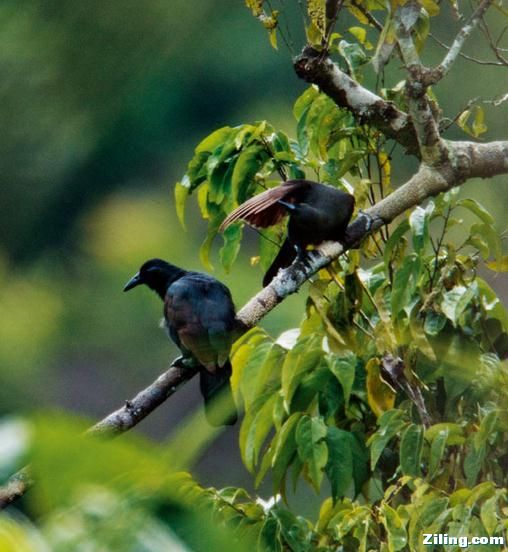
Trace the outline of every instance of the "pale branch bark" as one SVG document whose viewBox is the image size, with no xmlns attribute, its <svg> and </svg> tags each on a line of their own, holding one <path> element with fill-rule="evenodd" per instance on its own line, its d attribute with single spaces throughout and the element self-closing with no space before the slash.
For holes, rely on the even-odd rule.
<svg viewBox="0 0 508 552">
<path fill-rule="evenodd" d="M 408 2 L 397 10 L 396 14 L 397 26 L 397 38 L 402 58 L 408 73 L 405 89 L 409 107 L 409 114 L 416 133 L 420 153 L 422 161 L 430 165 L 439 165 L 448 158 L 448 151 L 441 138 L 439 128 L 427 94 L 427 88 L 424 83 L 425 69 L 422 64 L 412 37 L 412 29 L 417 20 L 421 7 L 417 2 Z"/>
<path fill-rule="evenodd" d="M 417 151 L 417 141 L 414 129 L 407 114 L 400 110 L 391 102 L 385 100 L 362 86 L 344 72 L 325 55 L 308 46 L 294 61 L 294 67 L 298 76 L 307 82 L 315 84 L 339 106 L 347 109 L 352 112 L 360 123 L 366 122 L 379 129 L 389 138 L 393 138 L 408 150 L 413 152 Z"/>
<path fill-rule="evenodd" d="M 459 56 L 467 60 L 480 65 L 495 66 L 501 66 L 501 67 L 507 64 L 500 61 L 494 61 L 484 60 L 478 59 L 460 51 Z M 450 46 L 446 44 L 439 39 L 430 32 L 429 35 L 438 45 L 447 50 L 449 50 Z"/>
<path fill-rule="evenodd" d="M 87 430 L 86 435 L 113 437 L 129 430 L 140 422 L 169 397 L 176 392 L 178 388 L 192 378 L 197 372 L 197 368 L 182 365 L 180 357 L 173 362 L 168 370 L 161 375 L 150 385 L 139 393 L 131 400 L 127 400 L 123 406 L 109 415 Z"/>
<path fill-rule="evenodd" d="M 28 489 L 32 486 L 33 482 L 30 472 L 29 466 L 26 466 L 10 477 L 6 484 L 0 488 L 0 510 L 4 509 L 19 498 L 23 496 Z"/>
<path fill-rule="evenodd" d="M 465 25 L 461 29 L 455 38 L 442 62 L 432 72 L 434 76 L 432 79 L 432 83 L 434 83 L 441 79 L 448 73 L 461 51 L 467 39 L 475 28 L 478 26 L 483 16 L 492 4 L 494 0 L 483 0 L 478 7 L 473 13 Z"/>
</svg>

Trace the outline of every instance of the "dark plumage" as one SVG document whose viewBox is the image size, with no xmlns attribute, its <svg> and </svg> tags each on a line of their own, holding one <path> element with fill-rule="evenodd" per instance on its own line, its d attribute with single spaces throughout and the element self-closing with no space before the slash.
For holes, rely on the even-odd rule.
<svg viewBox="0 0 508 552">
<path fill-rule="evenodd" d="M 221 232 L 235 221 L 242 220 L 255 227 L 264 228 L 280 222 L 287 213 L 289 217 L 287 237 L 275 259 L 262 280 L 265 286 L 272 280 L 280 269 L 289 266 L 298 254 L 302 256 L 307 245 L 317 245 L 325 241 L 339 241 L 343 239 L 354 209 L 354 196 L 330 186 L 306 180 L 291 180 L 253 197 L 238 207 L 225 219 L 220 228 Z"/>
<path fill-rule="evenodd" d="M 164 319 L 169 335 L 182 352 L 183 357 L 193 357 L 200 365 L 200 388 L 205 401 L 205 411 L 208 421 L 213 425 L 234 424 L 237 418 L 235 406 L 229 382 L 232 372 L 229 355 L 237 323 L 234 306 L 229 289 L 223 284 L 209 275 L 184 270 L 159 259 L 152 259 L 143 264 L 139 271 L 124 287 L 125 292 L 141 284 L 145 284 L 157 293 L 164 302 Z M 220 408 L 214 407 L 215 397 L 220 396 Z"/>
</svg>

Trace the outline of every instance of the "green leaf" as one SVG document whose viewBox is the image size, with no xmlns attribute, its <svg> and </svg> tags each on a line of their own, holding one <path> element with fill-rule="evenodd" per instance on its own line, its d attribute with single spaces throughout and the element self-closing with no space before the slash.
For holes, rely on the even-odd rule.
<svg viewBox="0 0 508 552">
<path fill-rule="evenodd" d="M 418 53 L 421 53 L 426 42 L 428 35 L 430 31 L 430 19 L 428 14 L 426 10 L 420 10 L 419 16 L 413 28 L 415 36 L 415 45 Z"/>
<path fill-rule="evenodd" d="M 458 201 L 457 205 L 465 208 L 470 211 L 486 224 L 493 225 L 495 221 L 491 214 L 478 202 L 471 198 L 466 198 Z"/>
<path fill-rule="evenodd" d="M 457 124 L 463 131 L 472 136 L 476 138 L 483 133 L 487 131 L 487 127 L 484 122 L 484 112 L 481 106 L 476 105 L 472 108 L 464 111 L 457 120 Z M 468 122 L 470 118 L 473 113 L 474 113 L 473 123 L 469 127 Z"/>
<path fill-rule="evenodd" d="M 423 552 L 429 548 L 422 544 L 422 533 L 438 533 L 441 529 L 449 516 L 449 510 L 447 509 L 449 502 L 448 497 L 441 497 L 435 493 L 431 493 L 426 495 L 421 496 L 415 504 L 410 517 L 409 526 L 409 533 L 410 539 L 408 543 L 409 550 L 414 551 Z M 419 490 L 421 492 L 419 488 L 413 496 L 413 498 Z"/>
<path fill-rule="evenodd" d="M 436 520 L 446 509 L 449 503 L 449 499 L 446 497 L 434 498 L 436 497 L 428 497 L 432 499 L 430 499 L 420 513 L 420 520 L 423 526 L 424 527 L 428 526 L 436 521 Z"/>
<path fill-rule="evenodd" d="M 484 444 L 478 448 L 471 443 L 464 459 L 463 467 L 466 478 L 467 485 L 470 487 L 475 485 L 483 464 L 486 452 L 486 448 Z"/>
<path fill-rule="evenodd" d="M 388 240 L 385 245 L 383 257 L 384 257 L 384 261 L 385 273 L 388 278 L 389 271 L 389 265 L 393 258 L 394 251 L 400 247 L 401 241 L 405 233 L 407 233 L 410 228 L 409 221 L 405 218 L 391 234 Z"/>
<path fill-rule="evenodd" d="M 437 336 L 442 331 L 446 324 L 447 318 L 440 313 L 437 313 L 433 311 L 428 311 L 425 316 L 424 329 L 425 333 L 430 336 Z"/>
<path fill-rule="evenodd" d="M 370 447 L 371 453 L 371 470 L 374 470 L 381 455 L 387 445 L 393 437 L 395 437 L 406 424 L 403 418 L 404 414 L 401 410 L 394 409 L 384 413 L 379 417 L 378 422 L 379 429 L 370 437 L 367 443 Z"/>
<path fill-rule="evenodd" d="M 278 398 L 276 393 L 262 395 L 263 401 L 261 408 L 254 414 L 247 413 L 242 423 L 240 433 L 239 444 L 243 462 L 247 469 L 252 473 L 257 465 L 261 448 L 269 432 L 273 425 L 273 418 L 272 414 L 274 406 Z"/>
<path fill-rule="evenodd" d="M 270 341 L 264 340 L 254 346 L 249 350 L 247 359 L 241 373 L 240 384 L 240 389 L 244 401 L 246 413 L 248 413 L 254 410 L 258 397 L 266 391 L 268 381 L 277 379 L 280 375 L 280 367 L 285 355 L 284 349 Z"/>
<path fill-rule="evenodd" d="M 238 131 L 236 129 L 227 126 L 219 129 L 213 132 L 199 143 L 195 150 L 196 153 L 200 153 L 205 152 L 213 153 L 218 147 L 223 145 L 230 137 Z"/>
<path fill-rule="evenodd" d="M 382 520 L 386 530 L 388 538 L 388 548 L 389 552 L 396 552 L 404 548 L 407 543 L 407 535 L 403 520 L 402 520 L 396 511 L 385 503 L 382 506 L 382 513 L 383 515 Z"/>
<path fill-rule="evenodd" d="M 334 375 L 342 386 L 346 408 L 348 407 L 351 393 L 355 377 L 355 373 L 357 362 L 357 357 L 352 352 L 348 351 L 342 355 L 328 354 L 326 357 L 326 361 L 329 369 Z"/>
<path fill-rule="evenodd" d="M 410 424 L 402 434 L 400 446 L 400 464 L 403 474 L 417 477 L 421 475 L 421 459 L 423 447 L 423 435 L 424 431 L 422 426 L 414 424 Z"/>
<path fill-rule="evenodd" d="M 209 224 L 207 236 L 200 247 L 199 254 L 200 261 L 207 270 L 213 271 L 213 266 L 210 261 L 210 254 L 213 242 L 218 233 L 219 222 L 214 224 Z"/>
<path fill-rule="evenodd" d="M 440 465 L 442 459 L 445 451 L 448 438 L 449 432 L 448 428 L 442 428 L 433 439 L 431 444 L 429 462 L 428 473 L 428 477 L 430 481 L 437 475 Z"/>
<path fill-rule="evenodd" d="M 335 427 L 329 427 L 326 438 L 328 449 L 329 458 L 325 469 L 328 479 L 330 482 L 333 501 L 335 503 L 337 499 L 345 495 L 350 488 L 353 482 L 353 453 L 351 445 L 351 441 L 354 437 L 350 433 Z"/>
<path fill-rule="evenodd" d="M 295 435 L 297 425 L 303 414 L 297 411 L 289 417 L 284 424 L 281 429 L 274 438 L 275 442 L 273 456 L 271 461 L 272 467 L 272 479 L 274 490 L 284 493 L 281 485 L 285 477 L 288 467 L 296 452 L 296 442 Z"/>
<path fill-rule="evenodd" d="M 508 314 L 504 306 L 495 292 L 481 277 L 475 277 L 479 288 L 481 301 L 483 309 L 491 316 L 500 321 L 505 331 L 508 331 Z"/>
<path fill-rule="evenodd" d="M 473 135 L 476 138 L 487 131 L 487 127 L 484 122 L 485 120 L 484 111 L 483 107 L 479 106 L 475 106 L 475 116 L 473 122 L 471 126 Z"/>
<path fill-rule="evenodd" d="M 416 289 L 418 280 L 422 269 L 422 260 L 417 254 L 410 254 L 404 258 L 402 265 L 397 271 L 395 275 L 391 299 L 391 303 L 393 315 L 397 315 L 401 311 L 407 307 Z"/>
<path fill-rule="evenodd" d="M 446 432 L 447 436 L 445 443 L 449 446 L 461 445 L 465 443 L 464 430 L 460 424 L 450 422 L 448 423 L 439 423 L 434 425 L 427 429 L 425 435 L 428 441 L 434 441 L 438 436 L 442 432 Z"/>
<path fill-rule="evenodd" d="M 270 514 L 266 519 L 261 529 L 258 540 L 258 550 L 262 551 L 279 552 L 283 552 L 283 548 L 281 540 L 280 529 L 280 525 L 277 519 Z"/>
<path fill-rule="evenodd" d="M 443 298 L 440 306 L 443 313 L 452 323 L 456 328 L 459 318 L 469 304 L 478 293 L 478 287 L 476 282 L 472 282 L 468 287 L 462 286 L 456 286 L 449 291 L 443 293 Z"/>
<path fill-rule="evenodd" d="M 248 188 L 254 177 L 263 164 L 268 158 L 268 154 L 262 145 L 258 144 L 254 144 L 249 146 L 241 152 L 235 164 L 231 179 L 232 191 L 232 199 L 238 202 L 242 202 L 245 191 Z"/>
<path fill-rule="evenodd" d="M 221 263 L 225 270 L 229 272 L 240 250 L 240 244 L 243 232 L 243 228 L 239 225 L 234 225 L 227 227 L 223 234 L 224 244 L 220 250 L 219 254 Z"/>
<path fill-rule="evenodd" d="M 293 552 L 309 552 L 310 548 L 310 543 L 313 535 L 310 524 L 303 518 L 295 515 L 288 510 L 278 507 L 276 507 L 271 510 L 271 514 L 278 519 L 281 533 L 289 549 Z"/>
<path fill-rule="evenodd" d="M 499 497 L 496 493 L 495 495 L 487 499 L 483 504 L 480 511 L 480 517 L 483 524 L 489 536 L 492 536 L 495 532 L 500 521 L 498 517 L 497 509 L 497 505 Z"/>
<path fill-rule="evenodd" d="M 327 428 L 322 419 L 308 416 L 303 416 L 300 420 L 296 429 L 296 435 L 295 435 L 299 457 L 306 465 L 309 478 L 316 492 L 319 492 L 322 480 L 324 468 L 328 460 L 328 450 L 326 442 L 324 440 L 327 434 Z"/>
<path fill-rule="evenodd" d="M 388 14 L 385 20 L 384 26 L 379 38 L 375 53 L 371 61 L 375 71 L 378 73 L 383 70 L 391 55 L 395 46 L 396 40 L 396 26 L 392 14 Z"/>
<path fill-rule="evenodd" d="M 293 113 L 297 121 L 301 118 L 305 111 L 309 108 L 311 104 L 317 97 L 320 93 L 316 86 L 311 86 L 302 93 L 296 101 L 293 108 Z"/>
<path fill-rule="evenodd" d="M 288 410 L 295 391 L 306 373 L 316 368 L 320 361 L 323 353 L 321 348 L 322 336 L 318 334 L 310 334 L 300 339 L 290 352 L 287 354 L 282 367 L 282 393 Z"/>
<path fill-rule="evenodd" d="M 498 410 L 492 410 L 483 417 L 479 429 L 474 436 L 474 445 L 478 448 L 488 442 L 489 438 L 491 438 L 496 430 L 496 426 L 498 419 Z"/>
<path fill-rule="evenodd" d="M 421 254 L 429 241 L 428 221 L 431 213 L 428 209 L 424 209 L 418 206 L 410 213 L 409 222 L 412 231 L 413 239 L 413 245 L 415 252 Z"/>
</svg>

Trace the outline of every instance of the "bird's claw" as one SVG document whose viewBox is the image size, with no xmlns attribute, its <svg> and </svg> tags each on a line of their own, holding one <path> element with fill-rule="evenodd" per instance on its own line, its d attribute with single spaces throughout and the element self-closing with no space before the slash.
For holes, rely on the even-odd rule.
<svg viewBox="0 0 508 552">
<path fill-rule="evenodd" d="M 189 357 L 182 355 L 173 360 L 172 365 L 172 366 L 177 368 L 184 369 L 192 368 L 195 364 L 194 360 L 190 357 Z"/>
<path fill-rule="evenodd" d="M 365 218 L 366 219 L 365 226 L 365 231 L 368 232 L 371 230 L 375 220 L 375 217 L 374 217 L 368 213 L 360 209 L 359 212 L 358 212 L 360 216 Z"/>
</svg>

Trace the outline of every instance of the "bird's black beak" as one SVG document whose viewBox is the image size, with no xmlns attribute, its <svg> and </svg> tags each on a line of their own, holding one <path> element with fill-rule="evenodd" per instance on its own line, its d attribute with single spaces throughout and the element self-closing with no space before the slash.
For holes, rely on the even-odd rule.
<svg viewBox="0 0 508 552">
<path fill-rule="evenodd" d="M 143 281 L 141 277 L 139 272 L 133 276 L 127 283 L 124 287 L 123 290 L 125 292 L 130 290 L 139 285 L 143 283 Z"/>
</svg>

